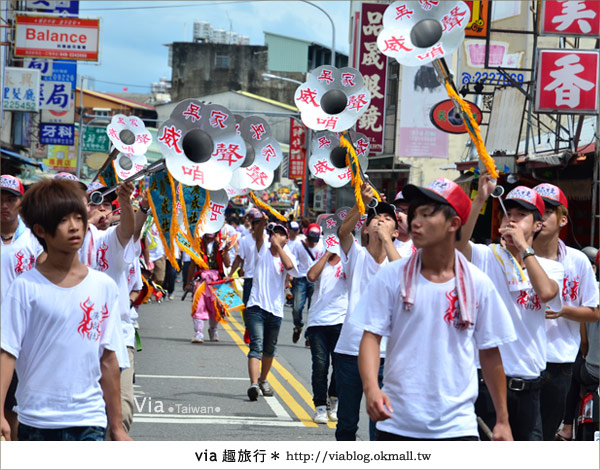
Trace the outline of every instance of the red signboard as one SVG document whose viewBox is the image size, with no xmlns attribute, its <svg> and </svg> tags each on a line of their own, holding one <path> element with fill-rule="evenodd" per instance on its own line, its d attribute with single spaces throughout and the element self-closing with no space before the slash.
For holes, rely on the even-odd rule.
<svg viewBox="0 0 600 470">
<path fill-rule="evenodd" d="M 467 129 L 460 114 L 456 112 L 454 104 L 451 99 L 440 102 L 431 109 L 430 116 L 431 122 L 439 129 L 447 133 L 458 134 L 467 133 Z M 476 104 L 469 101 L 466 101 L 470 108 L 473 116 L 478 125 L 481 124 L 482 118 L 482 113 Z"/>
<path fill-rule="evenodd" d="M 598 68 L 599 55 L 598 51 L 569 50 L 543 50 L 539 49 L 536 94 L 536 112 L 548 112 L 593 114 L 598 111 L 598 95 L 599 91 Z"/>
<path fill-rule="evenodd" d="M 289 157 L 288 179 L 301 179 L 304 183 L 304 179 L 306 164 L 306 129 L 302 123 L 292 118 L 290 120 L 290 134 Z"/>
<path fill-rule="evenodd" d="M 16 20 L 15 45 L 15 57 L 34 57 L 94 61 L 98 61 L 99 53 L 99 20 L 62 17 L 48 17 L 17 15 Z"/>
<path fill-rule="evenodd" d="M 600 2 L 597 0 L 589 0 L 587 1 L 542 1 L 540 20 L 540 34 L 546 35 L 577 36 L 593 36 L 597 37 L 600 33 Z"/>
<path fill-rule="evenodd" d="M 387 57 L 378 50 L 377 43 L 377 36 L 383 27 L 382 23 L 383 15 L 388 5 L 384 4 L 363 3 L 360 19 L 358 69 L 363 76 L 365 84 L 371 95 L 371 102 L 369 108 L 359 119 L 355 129 L 369 138 L 370 144 L 370 155 L 383 154 L 385 122 L 385 114 L 387 75 Z"/>
</svg>

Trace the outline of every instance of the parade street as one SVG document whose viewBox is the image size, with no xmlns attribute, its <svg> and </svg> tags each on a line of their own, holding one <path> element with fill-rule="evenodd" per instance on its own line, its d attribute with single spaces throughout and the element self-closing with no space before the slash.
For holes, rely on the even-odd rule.
<svg viewBox="0 0 600 470">
<path fill-rule="evenodd" d="M 334 440 L 335 424 L 317 425 L 311 420 L 314 412 L 310 382 L 311 362 L 310 350 L 304 346 L 304 337 L 296 344 L 292 343 L 292 323 L 291 308 L 286 306 L 277 348 L 276 360 L 269 376 L 269 381 L 274 391 L 274 397 L 259 397 L 258 402 L 250 402 L 246 392 L 249 385 L 246 354 L 248 350 L 243 341 L 244 329 L 240 314 L 236 312 L 227 323 L 219 325 L 219 342 L 191 343 L 194 331 L 191 316 L 191 294 L 182 302 L 181 283 L 177 283 L 174 300 L 146 304 L 141 307 L 139 319 L 142 350 L 135 355 L 135 386 L 134 420 L 130 436 L 136 440 L 171 440 L 175 441 L 282 440 Z M 368 417 L 363 404 L 357 439 L 368 440 Z"/>
</svg>

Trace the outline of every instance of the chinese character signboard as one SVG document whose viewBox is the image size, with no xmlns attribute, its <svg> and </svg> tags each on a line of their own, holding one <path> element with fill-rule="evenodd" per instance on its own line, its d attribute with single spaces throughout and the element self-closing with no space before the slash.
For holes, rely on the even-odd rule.
<svg viewBox="0 0 600 470">
<path fill-rule="evenodd" d="M 16 15 L 15 52 L 15 57 L 30 57 L 57 58 L 77 60 L 98 61 L 99 35 L 99 19 L 88 19 L 57 17 L 47 17 Z"/>
<path fill-rule="evenodd" d="M 540 20 L 540 34 L 545 35 L 578 36 L 588 36 L 597 37 L 600 33 L 600 2 L 596 0 L 589 0 L 587 1 L 542 1 Z"/>
<path fill-rule="evenodd" d="M 471 13 L 471 17 L 465 29 L 465 36 L 468 37 L 483 38 L 487 37 L 489 22 L 490 24 L 490 1 L 486 0 L 482 1 L 465 1 Z"/>
<path fill-rule="evenodd" d="M 34 10 L 57 13 L 63 13 L 76 16 L 79 12 L 79 1 L 71 0 L 27 0 L 26 5 L 27 9 Z"/>
<path fill-rule="evenodd" d="M 39 108 L 40 82 L 40 71 L 10 67 L 6 67 L 6 76 L 3 93 L 4 110 L 36 112 Z"/>
<path fill-rule="evenodd" d="M 43 163 L 51 170 L 61 172 L 76 172 L 77 158 L 75 150 L 75 147 L 71 146 L 55 145 L 48 145 L 48 158 L 43 159 Z"/>
<path fill-rule="evenodd" d="M 60 124 L 40 123 L 40 143 L 46 145 L 63 145 L 70 146 L 74 145 L 74 125 Z"/>
<path fill-rule="evenodd" d="M 291 117 L 290 122 L 290 135 L 289 158 L 288 179 L 304 179 L 306 163 L 306 129 L 302 123 Z"/>
<path fill-rule="evenodd" d="M 377 37 L 382 28 L 383 13 L 389 5 L 379 4 L 363 3 L 362 7 L 358 45 L 359 45 L 358 68 L 363 76 L 365 84 L 371 95 L 371 100 L 369 108 L 358 120 L 356 130 L 369 138 L 370 144 L 370 154 L 374 155 L 383 153 L 385 122 L 385 103 L 387 79 L 387 57 L 380 52 L 377 46 Z"/>
<path fill-rule="evenodd" d="M 598 111 L 599 78 L 598 73 L 599 51 L 569 50 L 539 50 L 536 91 L 536 112 L 547 112 L 593 114 Z"/>
<path fill-rule="evenodd" d="M 83 151 L 90 152 L 109 153 L 110 140 L 109 139 L 105 127 L 94 127 L 90 126 L 85 128 L 84 132 L 83 147 Z"/>
</svg>

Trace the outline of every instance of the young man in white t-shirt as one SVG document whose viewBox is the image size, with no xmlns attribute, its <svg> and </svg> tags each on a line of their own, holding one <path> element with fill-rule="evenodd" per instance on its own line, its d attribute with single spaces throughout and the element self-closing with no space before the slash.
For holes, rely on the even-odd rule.
<svg viewBox="0 0 600 470">
<path fill-rule="evenodd" d="M 546 210 L 542 197 L 530 188 L 519 186 L 510 191 L 504 200 L 507 213 L 502 215 L 499 231 L 504 244 L 484 245 L 469 243 L 476 221 L 484 203 L 495 188 L 495 183 L 485 171 L 479 178 L 479 190 L 473 202 L 469 219 L 464 228 L 463 238 L 457 246 L 464 255 L 491 278 L 511 316 L 517 335 L 517 341 L 499 346 L 507 381 L 507 399 L 511 429 L 515 440 L 542 440 L 540 404 L 541 374 L 546 365 L 546 347 L 545 310 L 561 311 L 562 304 L 559 286 L 562 286 L 564 270 L 560 263 L 536 256 L 532 247 L 535 236 L 542 229 L 542 216 Z M 488 426 L 493 425 L 495 418 L 488 391 L 484 383 L 480 382 L 480 393 L 476 405 L 476 412 Z"/>
<path fill-rule="evenodd" d="M 35 237 L 19 216 L 19 212 L 24 192 L 24 186 L 19 179 L 11 175 L 0 175 L 1 207 L 0 229 L 2 241 L 0 250 L 1 256 L 1 279 L 0 286 L 2 303 L 9 287 L 18 276 L 34 268 L 37 262 L 42 262 L 45 257 L 42 247 Z M 12 430 L 12 439 L 17 440 L 17 415 L 12 410 L 16 404 L 15 397 L 17 378 L 14 374 L 8 393 L 4 411 Z"/>
<path fill-rule="evenodd" d="M 250 401 L 256 401 L 260 390 L 264 396 L 272 396 L 273 392 L 267 380 L 268 375 L 274 358 L 279 331 L 283 315 L 283 302 L 285 282 L 288 273 L 296 273 L 296 259 L 287 246 L 287 229 L 282 225 L 275 223 L 270 223 L 267 231 L 270 240 L 266 241 L 263 236 L 268 219 L 265 215 L 254 227 L 253 236 L 255 241 L 256 261 L 252 289 L 245 313 L 246 326 L 249 332 L 250 340 L 248 358 L 248 368 L 251 385 L 247 392 Z"/>
<path fill-rule="evenodd" d="M 409 185 L 404 188 L 404 197 L 411 201 L 408 218 L 411 236 L 418 251 L 409 257 L 383 267 L 365 288 L 368 294 L 363 296 L 354 310 L 351 321 L 364 332 L 360 347 L 359 364 L 367 402 L 367 410 L 372 420 L 377 421 L 377 440 L 477 440 L 477 421 L 474 409 L 478 385 L 475 357 L 479 355 L 484 376 L 489 385 L 498 417 L 494 427 L 494 439 L 512 441 L 506 404 L 506 384 L 498 345 L 516 339 L 510 318 L 489 278 L 465 259 L 454 247 L 460 237 L 462 224 L 468 219 L 470 199 L 457 184 L 445 178 L 438 178 L 426 188 Z M 388 338 L 382 391 L 377 380 L 380 343 L 383 337 Z"/>
<path fill-rule="evenodd" d="M 336 429 L 336 440 L 356 440 L 356 433 L 358 429 L 360 406 L 363 394 L 363 387 L 358 367 L 358 354 L 362 331 L 353 324 L 350 319 L 361 295 L 367 295 L 366 287 L 370 279 L 386 264 L 401 258 L 393 245 L 393 240 L 397 234 L 397 223 L 394 207 L 382 201 L 376 208 L 368 211 L 364 232 L 368 240 L 366 246 L 361 246 L 356 243 L 352 233 L 360 218 L 360 212 L 356 204 L 347 214 L 338 232 L 340 243 L 342 264 L 347 278 L 347 286 L 349 294 L 347 312 L 335 350 L 336 372 L 336 386 L 338 393 L 338 423 Z M 365 183 L 360 191 L 365 206 L 374 198 L 372 187 Z M 380 373 L 382 374 L 386 348 L 382 344 Z M 370 438 L 375 441 L 375 422 L 370 422 Z"/>
<path fill-rule="evenodd" d="M 314 284 L 308 280 L 307 275 L 308 271 L 313 263 L 319 259 L 324 253 L 324 248 L 321 242 L 320 244 L 321 230 L 320 226 L 316 224 L 310 224 L 307 231 L 305 239 L 297 237 L 295 243 L 289 248 L 297 259 L 298 267 L 298 272 L 297 276 L 292 276 L 292 313 L 294 325 L 292 340 L 293 343 L 297 343 L 304 327 L 304 323 L 302 315 L 305 304 L 310 308 L 312 296 L 314 291 Z"/>
<path fill-rule="evenodd" d="M 307 324 L 306 335 L 310 345 L 312 361 L 312 374 L 311 379 L 315 412 L 312 420 L 318 424 L 327 424 L 328 420 L 337 421 L 338 396 L 335 378 L 336 366 L 334 350 L 337 343 L 348 307 L 348 292 L 345 273 L 342 265 L 340 255 L 327 251 L 321 258 L 312 265 L 307 274 L 308 280 L 314 284 L 314 299 L 309 309 Z M 327 388 L 330 361 L 332 366 L 331 379 Z"/>
<path fill-rule="evenodd" d="M 22 218 L 44 247 L 47 257 L 45 261 L 18 278 L 11 286 L 2 305 L 1 347 L 0 360 L 1 387 L 0 398 L 3 404 L 10 379 L 15 368 L 20 379 L 17 391 L 19 425 L 18 440 L 104 440 L 108 421 L 112 440 L 130 440 L 121 421 L 119 369 L 115 353 L 115 338 L 119 333 L 119 318 L 115 284 L 108 276 L 90 269 L 79 261 L 78 252 L 83 243 L 87 222 L 87 211 L 83 201 L 83 193 L 76 182 L 62 180 L 44 180 L 30 187 L 22 203 Z M 2 412 L 0 421 L 3 438 L 10 439 L 10 428 Z"/>
<path fill-rule="evenodd" d="M 562 310 L 558 312 L 546 310 L 547 361 L 545 369 L 542 373 L 541 406 L 541 415 L 544 440 L 553 440 L 564 415 L 566 397 L 570 387 L 573 368 L 580 343 L 580 325 L 584 322 L 595 322 L 598 318 L 598 307 L 599 293 L 592 267 L 586 255 L 580 251 L 565 245 L 559 237 L 561 230 L 568 222 L 568 202 L 563 192 L 555 185 L 544 183 L 532 188 L 543 198 L 546 208 L 543 218 L 542 229 L 533 243 L 533 247 L 538 256 L 560 262 L 565 271 L 563 284 L 560 286 L 563 304 Z"/>
</svg>

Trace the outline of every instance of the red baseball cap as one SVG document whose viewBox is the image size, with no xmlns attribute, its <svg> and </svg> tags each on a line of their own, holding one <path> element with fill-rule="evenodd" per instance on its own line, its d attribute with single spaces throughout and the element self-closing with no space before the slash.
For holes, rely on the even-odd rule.
<svg viewBox="0 0 600 470">
<path fill-rule="evenodd" d="M 306 236 L 308 241 L 312 242 L 316 242 L 320 239 L 321 231 L 321 226 L 315 223 L 311 223 L 307 228 Z"/>
<path fill-rule="evenodd" d="M 25 192 L 24 187 L 21 181 L 17 177 L 10 175 L 0 175 L 0 191 L 6 191 L 16 196 L 23 197 Z"/>
<path fill-rule="evenodd" d="M 554 185 L 547 183 L 543 183 L 534 187 L 533 190 L 539 194 L 542 198 L 545 204 L 549 204 L 554 207 L 562 205 L 568 210 L 568 202 L 566 197 L 560 188 Z"/>
<path fill-rule="evenodd" d="M 446 178 L 440 177 L 435 180 L 426 187 L 420 187 L 412 184 L 406 185 L 403 189 L 404 200 L 411 201 L 420 197 L 424 196 L 437 202 L 448 204 L 456 211 L 464 226 L 469 216 L 471 205 L 471 201 L 469 197 L 458 184 Z"/>
<path fill-rule="evenodd" d="M 509 192 L 505 199 L 505 202 L 512 201 L 525 208 L 532 211 L 538 211 L 541 217 L 544 215 L 545 209 L 545 204 L 540 194 L 532 189 L 524 186 L 518 186 Z"/>
</svg>

